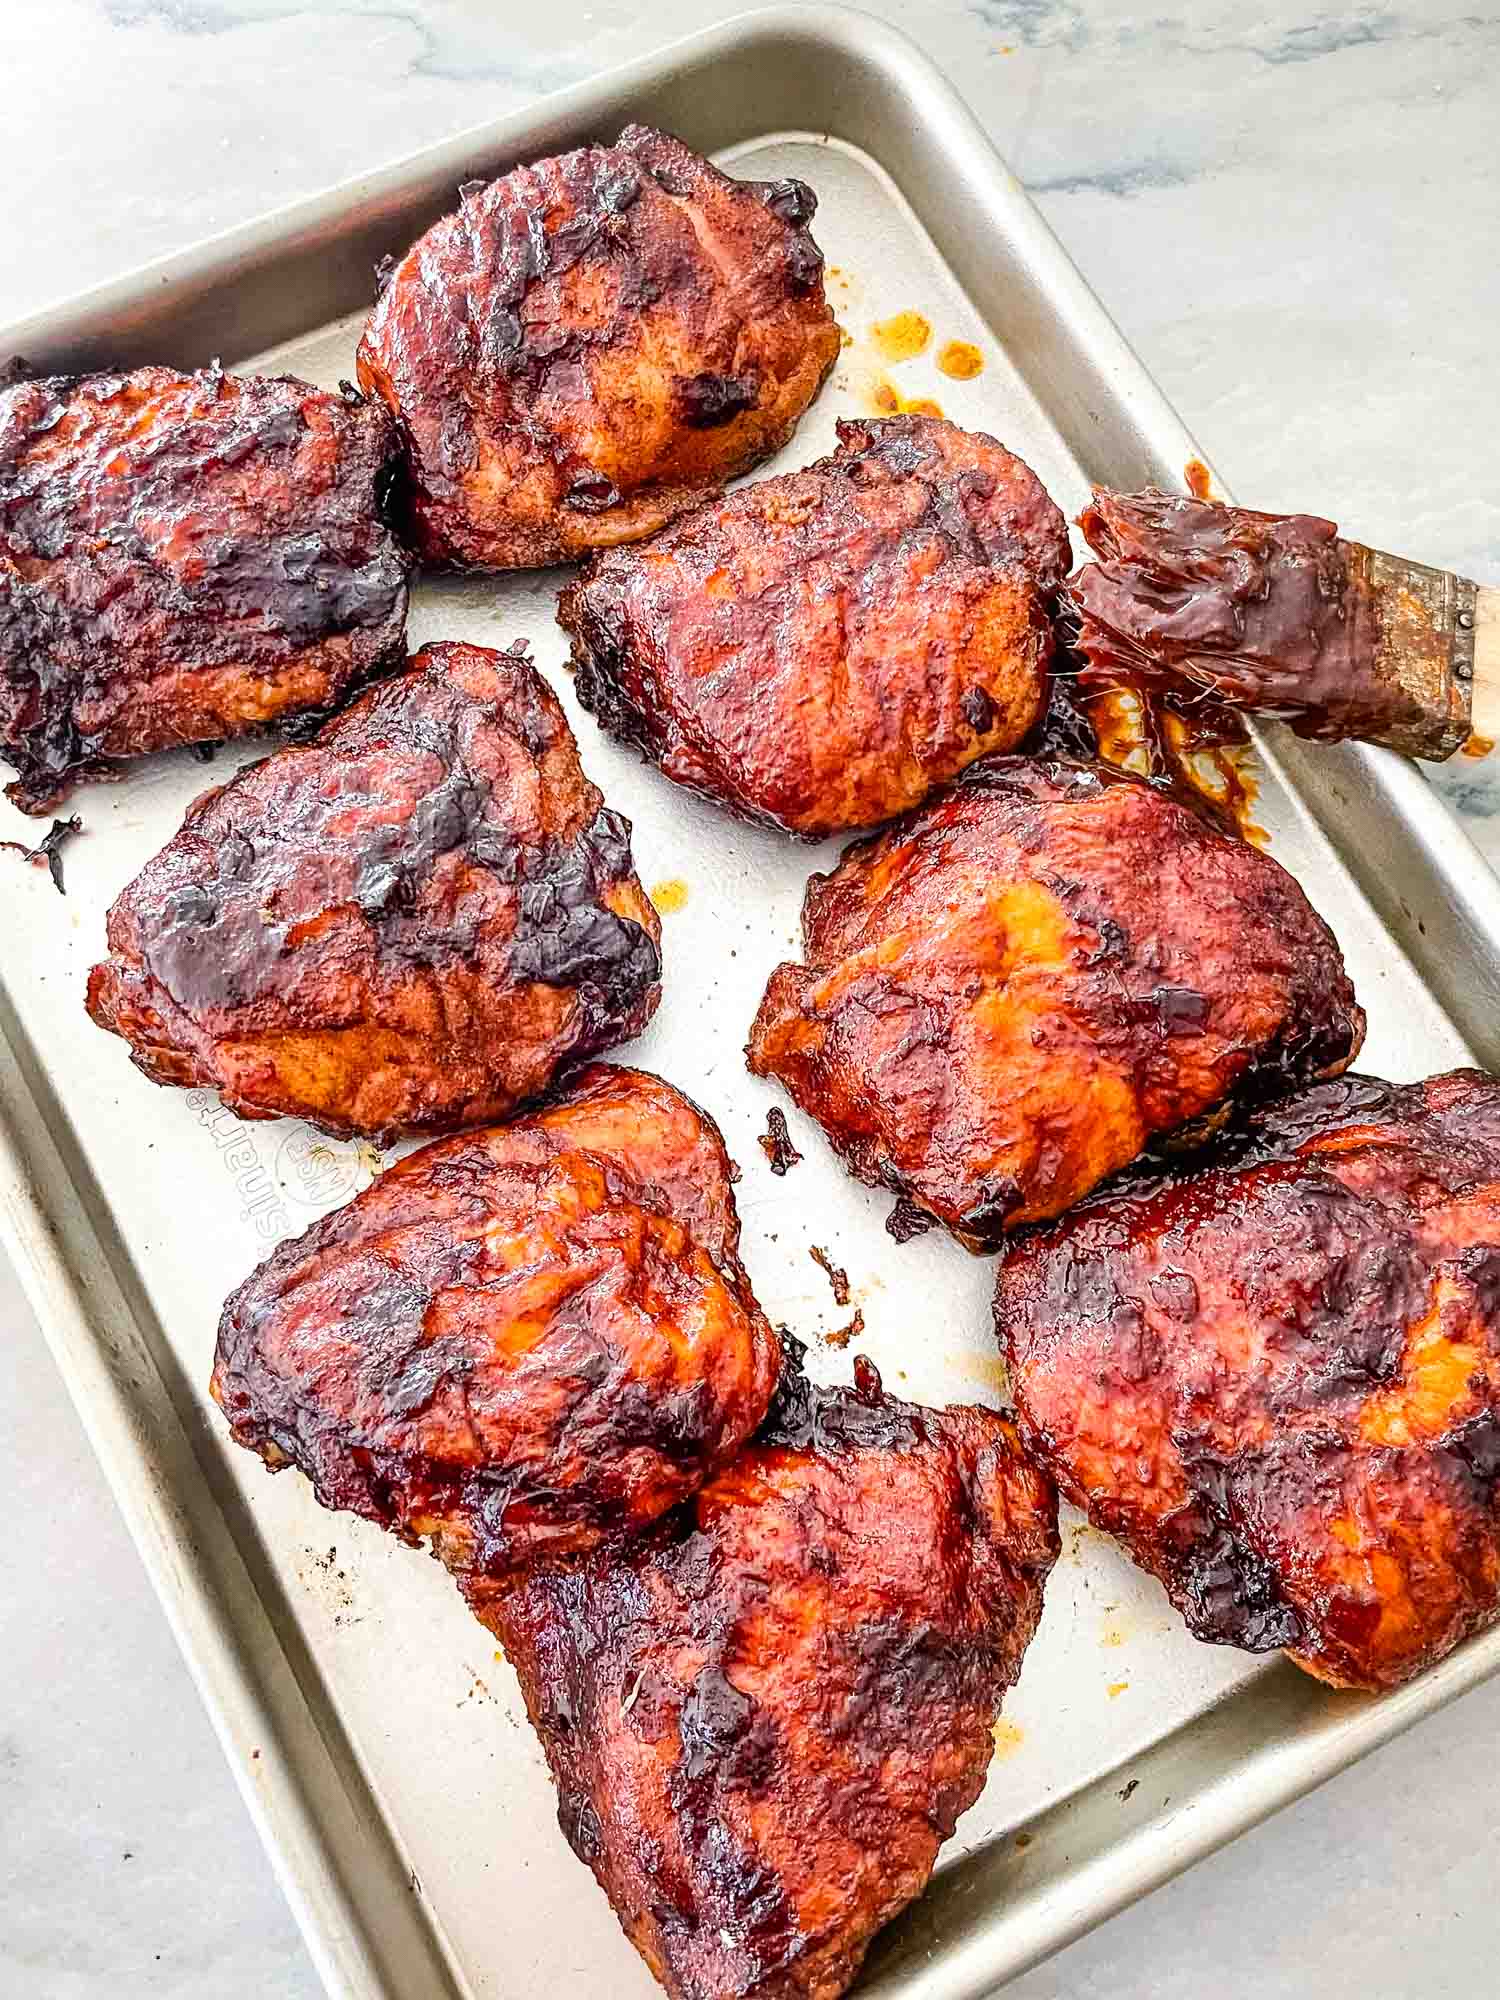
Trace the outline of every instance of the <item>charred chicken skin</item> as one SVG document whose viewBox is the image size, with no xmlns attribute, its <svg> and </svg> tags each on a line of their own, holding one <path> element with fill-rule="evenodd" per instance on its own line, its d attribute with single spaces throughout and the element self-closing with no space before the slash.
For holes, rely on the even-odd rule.
<svg viewBox="0 0 1500 2000">
<path fill-rule="evenodd" d="M 1284 1646 L 1307 1671 L 1338 1686 L 1377 1689 L 1401 1683 L 1497 1615 L 1500 1586 L 1500 1083 L 1475 1071 L 1459 1071 L 1404 1088 L 1350 1075 L 1259 1114 L 1235 1155 L 1203 1171 L 1165 1171 L 1118 1187 L 1010 1245 L 999 1276 L 995 1312 L 1023 1436 L 1068 1493 L 1162 1582 L 1197 1637 L 1262 1651 Z"/>
<path fill-rule="evenodd" d="M 460 209 L 431 228 L 393 269 L 358 349 L 359 380 L 396 414 L 409 462 L 411 535 L 427 560 L 502 570 L 554 563 L 649 534 L 784 444 L 830 370 L 840 334 L 823 296 L 821 255 L 806 229 L 816 200 L 801 182 L 736 182 L 668 135 L 631 125 L 613 147 L 588 147 L 464 189 Z"/>
<path fill-rule="evenodd" d="M 401 658 L 407 599 L 407 559 L 382 518 L 397 444 L 385 410 L 293 380 L 147 368 L 129 374 L 31 380 L 0 393 L 0 755 L 20 773 L 7 795 L 24 811 L 46 812 L 83 778 L 109 774 L 113 761 L 181 744 L 238 736 L 294 714 L 335 705 L 351 687 Z"/>
<path fill-rule="evenodd" d="M 940 1846 L 983 1786 L 998 1710 L 1039 1620 L 1043 1583 L 1058 1551 L 1053 1489 L 1018 1450 L 1010 1423 L 986 1409 L 924 1410 L 883 1395 L 875 1370 L 861 1360 L 855 1389 L 819 1389 L 790 1373 L 765 1430 L 729 1467 L 641 1541 L 611 1543 L 575 1563 L 532 1571 L 496 1603 L 490 1620 L 516 1670 L 558 1788 L 561 1827 L 603 1886 L 626 1932 L 673 2000 L 834 2000 L 853 1980 L 875 1933 L 924 1890 Z"/>
<path fill-rule="evenodd" d="M 138 1067 L 161 1084 L 211 1084 L 242 1117 L 298 1115 L 333 1133 L 391 1137 L 493 1121 L 543 1090 L 560 1067 L 638 1034 L 660 1000 L 659 920 L 632 869 L 628 827 L 584 776 L 563 710 L 524 654 L 449 643 L 424 647 L 405 672 L 368 691 L 305 747 L 285 749 L 197 799 L 179 832 L 118 898 L 107 921 L 111 956 L 91 973 L 87 1004 L 96 1023 L 126 1038 Z"/>
<path fill-rule="evenodd" d="M 993 439 L 920 415 L 840 424 L 838 451 L 809 468 L 748 486 L 679 520 L 645 546 L 601 555 L 560 601 L 559 619 L 572 637 L 579 697 L 615 735 L 638 746 L 666 775 L 739 813 L 811 838 L 874 825 L 912 806 L 984 753 L 1015 748 L 1041 713 L 1052 641 L 1046 601 L 1067 572 L 1067 524 L 1028 468 Z"/>
<path fill-rule="evenodd" d="M 740 1267 L 732 1167 L 713 1121 L 658 1077 L 598 1064 L 581 1071 L 551 1103 L 506 1125 L 442 1142 L 410 1154 L 347 1205 L 281 1247 L 234 1293 L 224 1308 L 211 1387 L 237 1441 L 262 1455 L 271 1470 L 299 1466 L 325 1506 L 362 1515 L 412 1543 L 425 1538 L 479 1604 L 511 1569 L 533 1558 L 589 1549 L 605 1532 L 642 1529 L 722 1466 L 767 1413 L 781 1353 Z"/>
<path fill-rule="evenodd" d="M 1137 1156 L 1149 1141 L 1238 1100 L 1251 1100 L 1345 1068 L 1360 1047 L 1364 1023 L 1333 939 L 1289 874 L 1267 855 L 1212 828 L 1185 807 L 1140 781 L 1073 766 L 1012 759 L 991 762 L 878 838 L 851 846 L 833 874 L 811 878 L 802 913 L 806 963 L 779 966 L 762 1002 L 747 1051 L 753 1073 L 776 1077 L 823 1128 L 856 1177 L 898 1193 L 897 1233 L 915 1206 L 948 1225 L 971 1249 L 994 1247 L 1008 1228 L 1057 1214 Z"/>
</svg>

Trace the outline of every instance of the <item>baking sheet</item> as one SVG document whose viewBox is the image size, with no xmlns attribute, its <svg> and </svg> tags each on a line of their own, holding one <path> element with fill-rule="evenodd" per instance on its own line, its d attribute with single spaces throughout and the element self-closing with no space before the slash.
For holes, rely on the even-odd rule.
<svg viewBox="0 0 1500 2000">
<path fill-rule="evenodd" d="M 221 1298 L 269 1247 L 370 1181 L 381 1156 L 287 1122 L 240 1123 L 209 1093 L 156 1090 L 82 1014 L 82 991 L 112 896 L 176 829 L 188 800 L 263 748 L 221 749 L 210 773 L 187 754 L 139 765 L 124 783 L 80 795 L 88 835 L 68 849 L 66 901 L 37 869 L 0 870 L 5 1025 L 15 1061 L 4 1082 L 12 1166 L 0 1189 L 31 1287 L 181 1630 L 332 1991 L 404 2000 L 448 1990 L 488 2000 L 550 1984 L 572 1995 L 647 1995 L 656 1989 L 556 1828 L 551 1790 L 509 1671 L 439 1570 L 365 1524 L 322 1512 L 299 1476 L 276 1478 L 227 1442 L 205 1389 Z M 1193 1642 L 1157 1587 L 1071 1516 L 1039 1635 L 1004 1711 L 989 1786 L 942 1857 L 934 1891 L 877 1949 L 865 1988 L 910 1996 L 975 1995 L 1496 1664 L 1500 1639 L 1481 1639 L 1417 1687 L 1380 1703 L 1327 1693 L 1288 1668 Z M 741 1048 L 770 968 L 795 951 L 805 876 L 837 854 L 732 823 L 610 742 L 574 701 L 552 603 L 565 571 L 513 578 L 425 580 L 414 594 L 410 639 L 526 640 L 571 715 L 587 773 L 634 822 L 637 870 L 662 903 L 665 992 L 659 1016 L 622 1058 L 661 1071 L 713 1111 L 739 1164 L 745 1260 L 767 1314 L 809 1341 L 812 1371 L 835 1378 L 867 1351 L 896 1391 L 920 1401 L 1002 1400 L 988 1305 L 994 1266 L 933 1235 L 898 1247 L 882 1227 L 889 1201 L 847 1180 L 815 1128 L 745 1070 Z M 829 450 L 837 416 L 875 413 L 884 397 L 936 401 L 954 421 L 992 431 L 1029 461 L 1070 516 L 1102 469 L 1090 440 L 1137 453 L 1134 479 L 1179 475 L 1186 438 L 1141 436 L 1160 406 L 1120 345 L 1099 354 L 1095 381 L 1039 363 L 1047 330 L 1034 315 L 1055 298 L 1054 354 L 1087 332 L 1087 296 L 998 162 L 986 220 L 992 242 L 1038 263 L 1034 296 L 979 300 L 928 230 L 954 223 L 862 146 L 822 129 L 745 135 L 718 153 L 739 174 L 802 177 L 817 189 L 831 301 L 850 339 L 831 383 L 771 472 Z M 1495 910 L 1454 826 L 1444 868 L 1426 853 L 1447 821 L 1404 789 L 1421 781 L 1379 753 L 1304 753 L 1260 757 L 1256 819 L 1338 935 L 1371 1026 L 1362 1067 L 1402 1080 L 1471 1058 L 1460 1031 L 1387 927 L 1391 896 L 1408 904 L 1413 938 L 1431 924 L 1461 993 L 1494 981 Z M 702 39 L 720 91 L 726 66 L 784 61 L 811 37 L 852 77 L 876 41 L 909 111 L 936 87 L 914 52 L 872 23 L 822 12 Z M 225 365 L 289 370 L 330 387 L 350 374 L 362 310 L 256 353 L 221 337 Z M 597 102 L 586 124 L 546 116 L 470 150 L 470 165 L 619 125 Z M 1344 815 L 1373 830 L 1345 847 L 1362 866 L 1394 843 L 1402 866 L 1379 870 L 1380 915 L 1328 836 Z M 909 311 L 932 325 L 924 354 L 888 364 L 870 328 Z M 805 1160 L 778 1181 L 755 1141 L 779 1102 Z M 974 193 L 973 134 L 953 107 L 929 136 Z M 960 382 L 937 371 L 935 354 L 954 338 L 980 348 L 982 373 Z M 838 1307 L 813 1246 L 849 1271 L 851 1304 Z M 848 1351 L 827 1344 L 859 1308 L 865 1327 Z M 688 91 L 693 63 L 667 55 L 660 69 Z M 243 323 L 265 325 L 245 271 Z M 369 238 L 369 192 L 346 209 Z M 412 233 L 404 218 L 379 245 L 400 250 Z M 1471 940 L 1470 966 L 1453 959 L 1453 929 Z M 219 280 L 220 334 L 236 322 Z M 1086 408 L 1113 380 L 1113 411 Z"/>
</svg>

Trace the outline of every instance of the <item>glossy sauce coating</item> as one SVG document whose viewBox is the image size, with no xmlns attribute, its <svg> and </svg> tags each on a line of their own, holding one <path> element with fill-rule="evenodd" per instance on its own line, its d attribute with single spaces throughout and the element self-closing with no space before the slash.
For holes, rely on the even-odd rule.
<svg viewBox="0 0 1500 2000">
<path fill-rule="evenodd" d="M 713 1121 L 665 1082 L 641 1072 L 598 1064 L 579 1072 L 553 1101 L 505 1126 L 438 1143 L 409 1155 L 348 1204 L 277 1250 L 226 1302 L 211 1387 L 237 1442 L 261 1454 L 272 1470 L 299 1466 L 326 1507 L 358 1513 L 410 1541 L 425 1540 L 470 1591 L 530 1560 L 591 1547 L 606 1532 L 642 1529 L 727 1461 L 767 1412 L 781 1355 L 740 1264 L 731 1165 Z"/>
<path fill-rule="evenodd" d="M 1500 1577 L 1500 1084 L 1476 1071 L 1458 1071 L 1404 1088 L 1350 1075 L 1262 1112 L 1223 1162 L 1130 1179 L 1009 1245 L 996 1288 L 996 1320 L 1023 1435 L 1070 1496 L 1162 1581 L 1197 1637 L 1261 1651 L 1283 1646 L 1310 1672 L 1337 1685 L 1380 1689 L 1404 1681 L 1497 1614 Z"/>
<path fill-rule="evenodd" d="M 1382 630 L 1378 602 L 1350 574 L 1345 548 L 1332 521 L 1305 515 L 1278 516 L 1149 489 L 1132 495 L 1097 490 L 1078 522 L 1098 558 L 1069 579 L 1064 602 L 1077 627 L 1076 646 L 1087 662 L 1082 685 L 1104 687 L 1119 683 L 1148 688 L 1191 711 L 1220 704 L 1287 719 L 1299 734 L 1328 740 L 1379 734 L 1401 721 L 1422 719 L 1414 704 L 1399 713 L 1400 687 L 1375 672 Z"/>
<path fill-rule="evenodd" d="M 126 1038 L 138 1066 L 159 1083 L 213 1085 L 241 1116 L 299 1115 L 329 1131 L 382 1138 L 493 1121 L 543 1089 L 561 1066 L 639 1034 L 660 1000 L 659 919 L 632 869 L 628 827 L 584 776 L 562 708 L 524 654 L 449 643 L 425 647 L 402 673 L 366 693 L 305 747 L 285 749 L 196 800 L 177 834 L 114 903 L 107 927 L 111 956 L 91 973 L 87 1003 L 96 1023 Z"/>
<path fill-rule="evenodd" d="M 839 349 L 839 332 L 823 296 L 821 255 L 807 230 L 816 199 L 801 182 L 736 182 L 668 135 L 630 125 L 613 147 L 587 147 L 463 190 L 461 209 L 432 227 L 394 268 L 359 345 L 359 381 L 395 413 L 408 457 L 410 523 L 416 547 L 428 561 L 501 569 L 554 563 L 649 534 L 782 445 L 822 383 Z"/>
<path fill-rule="evenodd" d="M 143 368 L 131 374 L 29 380 L 0 393 L 0 755 L 20 773 L 7 795 L 24 811 L 45 812 L 83 778 L 109 775 L 113 760 L 186 743 L 239 736 L 285 717 L 334 705 L 351 686 L 400 660 L 407 603 L 407 559 L 382 518 L 397 442 L 384 410 L 294 380 Z"/>
<path fill-rule="evenodd" d="M 839 423 L 839 450 L 804 470 L 757 482 L 688 515 L 644 546 L 598 557 L 560 600 L 559 619 L 572 638 L 579 696 L 612 733 L 636 745 L 670 777 L 737 812 L 809 838 L 871 825 L 909 807 L 985 752 L 1014 747 L 1038 719 L 1053 639 L 1045 602 L 1069 564 L 1066 523 L 1032 472 L 994 439 L 929 417 Z"/>
<path fill-rule="evenodd" d="M 993 1247 L 1007 1228 L 1057 1213 L 1135 1157 L 1149 1141 L 1238 1099 L 1255 1099 L 1344 1068 L 1358 1050 L 1365 1026 L 1332 936 L 1283 868 L 1143 783 L 1061 763 L 997 758 L 878 838 L 851 846 L 832 875 L 811 877 L 803 909 L 805 964 L 784 964 L 772 975 L 750 1038 L 751 1071 L 776 1077 L 822 1126 L 854 1175 L 935 1215 L 973 1248 Z"/>
<path fill-rule="evenodd" d="M 854 1980 L 872 1936 L 926 1887 L 939 1848 L 983 1786 L 999 1707 L 1040 1617 L 1042 1585 L 1058 1551 L 1053 1489 L 1018 1452 L 1009 1422 L 985 1409 L 924 1410 L 883 1395 L 873 1367 L 859 1361 L 856 1389 L 818 1389 L 792 1374 L 763 1433 L 690 1503 L 640 1542 L 609 1545 L 576 1564 L 533 1572 L 494 1604 L 490 1620 L 518 1674 L 559 1791 L 559 1820 L 576 1853 L 595 1871 L 626 1932 L 674 2000 L 833 2000 Z"/>
</svg>

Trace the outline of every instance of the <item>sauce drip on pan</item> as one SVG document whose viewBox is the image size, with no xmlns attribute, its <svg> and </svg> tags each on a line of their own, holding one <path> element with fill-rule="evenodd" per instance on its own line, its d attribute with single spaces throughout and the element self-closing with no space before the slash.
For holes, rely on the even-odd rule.
<svg viewBox="0 0 1500 2000">
<path fill-rule="evenodd" d="M 1047 753 L 1097 758 L 1143 777 L 1223 829 L 1262 847 L 1270 838 L 1251 816 L 1258 790 L 1252 745 L 1241 713 L 1205 695 L 1175 694 L 1131 675 L 1126 661 L 1114 660 L 1112 686 L 1085 692 L 1074 678 L 1082 660 L 1069 649 L 1076 632 L 1065 614 L 1058 630 L 1059 648 L 1048 706 L 1028 747 Z M 1194 456 L 1184 465 L 1184 483 L 1196 499 L 1216 499 L 1208 466 Z"/>
<path fill-rule="evenodd" d="M 1240 715 L 1208 702 L 1176 710 L 1158 692 L 1124 680 L 1108 690 L 1086 692 L 1080 688 L 1067 649 L 1065 628 L 1046 707 L 1025 748 L 1028 753 L 1104 762 L 1143 778 L 1224 830 L 1263 847 L 1269 838 L 1251 817 L 1258 791 L 1253 750 Z"/>
</svg>

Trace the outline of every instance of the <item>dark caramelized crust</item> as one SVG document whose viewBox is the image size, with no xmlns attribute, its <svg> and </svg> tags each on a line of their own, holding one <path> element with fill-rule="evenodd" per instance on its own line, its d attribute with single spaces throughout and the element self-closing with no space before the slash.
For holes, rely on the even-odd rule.
<svg viewBox="0 0 1500 2000">
<path fill-rule="evenodd" d="M 382 1138 L 493 1121 L 545 1088 L 560 1066 L 639 1034 L 660 1000 L 659 920 L 632 869 L 628 827 L 584 776 L 563 710 L 524 654 L 449 643 L 424 647 L 406 672 L 370 690 L 305 747 L 285 749 L 196 800 L 179 832 L 118 898 L 108 917 L 109 958 L 90 974 L 87 1005 L 96 1023 L 126 1038 L 138 1067 L 161 1084 L 212 1084 L 242 1117 L 299 1115 L 332 1132 Z"/>
<path fill-rule="evenodd" d="M 532 1572 L 491 1608 L 490 1620 L 516 1670 L 556 1781 L 563 1832 L 603 1885 L 626 1932 L 674 2000 L 834 2000 L 854 1979 L 873 1935 L 926 1887 L 938 1849 L 983 1786 L 997 1713 L 1039 1619 L 1043 1581 L 1057 1554 L 1055 1494 L 1018 1450 L 1010 1424 L 986 1409 L 924 1410 L 882 1395 L 873 1367 L 859 1363 L 857 1390 L 818 1390 L 792 1377 L 764 1434 L 692 1501 L 641 1542 L 609 1545 L 576 1565 Z"/>
<path fill-rule="evenodd" d="M 648 534 L 784 444 L 833 363 L 840 336 L 823 296 L 821 256 L 806 229 L 816 202 L 801 182 L 755 183 L 729 179 L 672 137 L 631 125 L 612 148 L 588 147 L 464 189 L 461 208 L 428 231 L 394 269 L 359 346 L 359 380 L 396 414 L 409 458 L 412 535 L 425 558 L 454 564 L 503 569 L 553 563 Z"/>
<path fill-rule="evenodd" d="M 1146 784 L 1069 765 L 996 759 L 879 838 L 851 846 L 833 874 L 811 878 L 803 910 L 805 964 L 784 964 L 772 975 L 748 1045 L 752 1072 L 777 1078 L 821 1125 L 856 1177 L 919 1204 L 975 1248 L 994 1247 L 1007 1227 L 1056 1214 L 1134 1158 L 1149 1141 L 1236 1099 L 1253 1099 L 1344 1068 L 1358 1050 L 1365 1026 L 1333 939 L 1289 874 L 1267 855 L 1213 828 Z"/>
<path fill-rule="evenodd" d="M 241 735 L 286 716 L 335 704 L 357 682 L 400 658 L 407 602 L 407 560 L 381 518 L 396 436 L 381 407 L 322 392 L 299 380 L 145 368 L 130 374 L 32 380 L 0 393 L 0 755 L 20 773 L 7 795 L 25 811 L 46 812 L 82 777 L 107 774 L 111 761 L 175 745 Z"/>
<path fill-rule="evenodd" d="M 1376 599 L 1351 573 L 1347 550 L 1331 521 L 1307 515 L 1279 516 L 1149 489 L 1132 495 L 1097 490 L 1078 522 L 1099 560 L 1083 566 L 1067 585 L 1066 606 L 1077 627 L 1076 647 L 1088 663 L 1081 678 L 1084 688 L 1124 685 L 1152 690 L 1190 705 L 1212 700 L 1289 720 L 1299 735 L 1328 739 L 1376 735 L 1420 716 L 1390 675 L 1376 674 L 1382 624 Z"/>
<path fill-rule="evenodd" d="M 598 1064 L 580 1072 L 554 1101 L 512 1123 L 415 1151 L 350 1203 L 276 1251 L 226 1302 L 211 1387 L 239 1443 L 260 1453 L 272 1470 L 298 1465 L 326 1507 L 351 1511 L 432 1548 L 471 1591 L 534 1557 L 590 1548 L 606 1531 L 642 1529 L 726 1462 L 764 1416 L 778 1375 L 779 1351 L 740 1264 L 731 1165 L 713 1121 L 658 1077 Z"/>
<path fill-rule="evenodd" d="M 1308 1671 L 1337 1685 L 1379 1689 L 1404 1681 L 1496 1615 L 1500 1583 L 1500 1083 L 1472 1070 L 1401 1088 L 1351 1075 L 1261 1114 L 1235 1156 L 1203 1172 L 1175 1171 L 1125 1184 L 1010 1244 L 997 1284 L 996 1319 L 1023 1434 L 1070 1495 L 1162 1582 L 1197 1637 L 1260 1651 L 1285 1646 Z"/>
<path fill-rule="evenodd" d="M 635 744 L 669 776 L 740 813 L 812 838 L 875 824 L 913 805 L 984 752 L 1014 748 L 1039 716 L 1052 642 L 1044 596 L 1057 588 L 1069 561 L 1066 522 L 1029 469 L 993 439 L 931 418 L 910 416 L 838 425 L 838 452 L 804 470 L 752 484 L 681 519 L 645 547 L 602 555 L 561 599 L 558 618 L 572 637 L 579 697 L 613 733 Z"/>
</svg>

